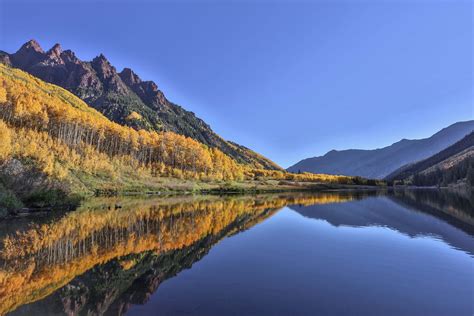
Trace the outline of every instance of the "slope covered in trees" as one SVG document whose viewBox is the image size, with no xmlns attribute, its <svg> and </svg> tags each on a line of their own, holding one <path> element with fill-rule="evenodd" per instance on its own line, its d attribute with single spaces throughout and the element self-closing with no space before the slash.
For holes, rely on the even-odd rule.
<svg viewBox="0 0 474 316">
<path fill-rule="evenodd" d="M 62 88 L 46 83 L 23 72 L 0 65 L 0 99 L 1 109 L 0 114 L 2 134 L 2 144 L 0 155 L 5 157 L 12 153 L 20 156 L 37 158 L 45 173 L 59 177 L 64 177 L 67 170 L 63 170 L 58 162 L 62 160 L 67 161 L 91 172 L 97 172 L 101 170 L 113 172 L 114 163 L 128 165 L 138 168 L 146 168 L 153 172 L 188 175 L 224 179 L 242 179 L 244 167 L 217 149 L 208 147 L 190 138 L 170 132 L 159 133 L 142 130 L 137 131 L 129 127 L 125 127 L 112 122 L 77 98 Z"/>
<path fill-rule="evenodd" d="M 428 158 L 418 162 L 404 166 L 387 177 L 388 181 L 405 181 L 410 182 L 416 185 L 430 186 L 435 185 L 446 185 L 457 182 L 461 180 L 467 180 L 468 184 L 474 186 L 474 131 L 461 140 L 436 154 Z"/>
<path fill-rule="evenodd" d="M 0 52 L 0 62 L 23 70 L 47 82 L 61 86 L 74 94 L 99 111 L 111 120 L 120 124 L 129 126 L 137 130 L 143 129 L 151 131 L 169 131 L 192 138 L 210 147 L 218 149 L 240 163 L 251 164 L 259 168 L 281 170 L 278 165 L 266 158 L 240 145 L 226 141 L 214 132 L 209 125 L 189 111 L 169 101 L 155 83 L 151 81 L 144 81 L 130 69 L 125 67 L 119 74 L 102 53 L 90 62 L 81 61 L 71 50 L 63 51 L 59 44 L 54 45 L 51 49 L 45 52 L 36 41 L 32 40 L 23 45 L 18 51 L 12 54 Z"/>
<path fill-rule="evenodd" d="M 359 178 L 310 174 L 293 174 L 278 170 L 258 169 L 254 164 L 240 164 L 218 149 L 209 147 L 193 139 L 171 132 L 158 132 L 143 130 L 138 130 L 112 122 L 65 89 L 45 82 L 18 69 L 14 69 L 0 64 L 0 201 L 4 190 L 16 188 L 13 193 L 21 195 L 28 195 L 38 187 L 51 191 L 67 192 L 88 191 L 119 186 L 122 182 L 135 180 L 139 187 L 146 187 L 148 181 L 154 181 L 160 188 L 159 177 L 196 180 L 201 182 L 258 181 L 266 179 L 281 181 L 331 182 L 349 184 L 374 184 Z"/>
</svg>

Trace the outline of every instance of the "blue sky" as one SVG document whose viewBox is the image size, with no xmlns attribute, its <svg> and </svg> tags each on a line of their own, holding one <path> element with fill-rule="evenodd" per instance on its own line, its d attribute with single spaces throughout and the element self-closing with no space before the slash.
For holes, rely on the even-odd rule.
<svg viewBox="0 0 474 316">
<path fill-rule="evenodd" d="M 170 100 L 194 112 L 225 138 L 245 145 L 267 156 L 286 167 L 304 158 L 323 154 L 332 149 L 383 147 L 401 139 L 426 137 L 455 121 L 473 119 L 473 1 L 348 0 L 322 1 L 106 1 L 48 1 L 0 0 L 0 49 L 13 53 L 27 40 L 34 38 L 47 50 L 57 41 L 66 49 L 72 49 L 82 60 L 90 60 L 101 52 L 120 70 L 124 67 L 132 67 L 143 79 L 154 80 Z"/>
</svg>

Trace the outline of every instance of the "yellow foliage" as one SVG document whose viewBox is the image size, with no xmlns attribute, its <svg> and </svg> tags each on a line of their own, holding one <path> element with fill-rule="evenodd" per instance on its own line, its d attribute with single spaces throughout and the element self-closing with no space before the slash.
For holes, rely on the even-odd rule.
<svg viewBox="0 0 474 316">
<path fill-rule="evenodd" d="M 154 174 L 168 170 L 168 175 L 174 175 L 180 178 L 191 178 L 200 173 L 211 174 L 220 179 L 231 180 L 241 178 L 244 166 L 240 165 L 228 156 L 216 149 L 212 149 L 190 138 L 169 132 L 159 133 L 142 130 L 138 131 L 112 122 L 67 91 L 56 86 L 46 83 L 19 70 L 0 65 L 0 99 L 3 95 L 3 102 L 0 102 L 0 119 L 7 123 L 11 131 L 20 135 L 15 138 L 15 154 L 38 159 L 47 174 L 66 175 L 64 170 L 56 171 L 56 162 L 66 163 L 72 167 L 83 167 L 94 173 L 102 169 L 111 174 L 115 159 L 124 164 L 136 167 L 143 166 Z M 73 162 L 68 161 L 67 154 L 77 155 Z M 138 119 L 139 114 L 132 112 L 129 118 Z"/>
<path fill-rule="evenodd" d="M 10 155 L 11 151 L 11 134 L 10 130 L 4 122 L 0 120 L 0 160 L 7 158 Z"/>
<path fill-rule="evenodd" d="M 4 263 L 0 267 L 0 314 L 5 314 L 19 306 L 45 297 L 96 265 L 105 263 L 116 258 L 124 269 L 133 268 L 134 262 L 120 259 L 125 256 L 150 251 L 160 254 L 190 246 L 208 236 L 216 235 L 225 230 L 227 235 L 249 228 L 275 213 L 280 208 L 289 204 L 319 204 L 340 202 L 355 198 L 351 195 L 343 196 L 337 194 L 323 193 L 309 196 L 304 195 L 245 197 L 223 199 L 218 197 L 194 197 L 141 200 L 121 200 L 106 198 L 95 200 L 85 204 L 78 210 L 50 223 L 34 225 L 23 231 L 7 235 L 0 240 L 0 260 Z M 118 203 L 124 207 L 119 210 L 109 208 Z"/>
<path fill-rule="evenodd" d="M 218 149 L 208 147 L 191 138 L 169 132 L 158 133 L 144 130 L 138 131 L 112 122 L 69 92 L 57 86 L 46 83 L 17 69 L 12 69 L 0 63 L 0 120 L 2 124 L 4 144 L 0 151 L 0 158 L 13 154 L 22 157 L 36 159 L 45 173 L 64 179 L 70 170 L 78 170 L 93 174 L 103 174 L 114 177 L 125 167 L 144 170 L 153 175 L 172 176 L 176 178 L 231 181 L 268 179 L 298 181 L 351 183 L 351 177 L 309 174 L 311 173 L 294 174 L 279 170 L 256 169 L 254 165 L 242 165 Z M 9 150 L 8 131 L 15 136 L 12 140 L 14 151 Z M 138 119 L 140 114 L 133 112 L 129 115 L 129 119 Z M 252 152 L 257 158 L 258 154 Z"/>
<path fill-rule="evenodd" d="M 6 89 L 2 86 L 0 86 L 0 103 L 3 103 L 7 101 L 7 94 Z"/>
<path fill-rule="evenodd" d="M 126 120 L 141 120 L 142 118 L 142 116 L 138 113 L 134 111 L 132 111 L 126 118 Z"/>
</svg>

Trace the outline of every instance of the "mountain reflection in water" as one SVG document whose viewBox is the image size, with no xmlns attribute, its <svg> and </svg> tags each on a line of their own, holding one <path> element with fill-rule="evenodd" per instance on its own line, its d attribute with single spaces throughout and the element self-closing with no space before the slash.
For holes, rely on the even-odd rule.
<svg viewBox="0 0 474 316">
<path fill-rule="evenodd" d="M 80 315 L 125 314 L 131 306 L 145 304 L 162 283 L 188 268 L 208 254 L 211 248 L 222 239 L 246 230 L 267 219 L 286 206 L 306 217 L 326 221 L 332 225 L 360 227 L 375 226 L 387 227 L 409 236 L 434 236 L 455 248 L 474 255 L 473 234 L 474 221 L 472 195 L 459 195 L 438 191 L 397 191 L 393 192 L 344 192 L 225 197 L 208 196 L 137 199 L 94 199 L 86 202 L 76 211 L 60 215 L 56 214 L 41 218 L 14 220 L 0 223 L 0 314 L 25 315 Z"/>
</svg>

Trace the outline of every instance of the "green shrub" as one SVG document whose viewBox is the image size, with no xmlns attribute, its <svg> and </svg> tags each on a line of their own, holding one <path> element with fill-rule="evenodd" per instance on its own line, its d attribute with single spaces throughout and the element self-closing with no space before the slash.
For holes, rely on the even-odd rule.
<svg viewBox="0 0 474 316">
<path fill-rule="evenodd" d="M 0 183 L 0 218 L 6 217 L 7 215 L 13 211 L 22 207 L 23 205 L 22 203 L 17 197 L 14 193 L 7 189 Z"/>
</svg>

